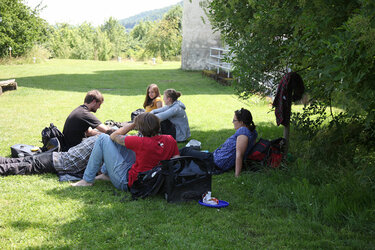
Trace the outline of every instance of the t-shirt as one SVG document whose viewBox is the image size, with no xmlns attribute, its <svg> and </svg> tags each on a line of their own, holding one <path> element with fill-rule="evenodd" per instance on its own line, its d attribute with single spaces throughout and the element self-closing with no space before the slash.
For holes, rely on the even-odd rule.
<svg viewBox="0 0 375 250">
<path fill-rule="evenodd" d="M 224 171 L 228 170 L 234 166 L 235 166 L 236 152 L 236 145 L 237 137 L 241 135 L 244 135 L 248 137 L 248 145 L 244 155 L 244 157 L 246 157 L 254 144 L 257 137 L 257 133 L 255 129 L 252 133 L 247 127 L 240 127 L 235 133 L 235 134 L 230 137 L 218 148 L 213 152 L 215 165 L 217 166 Z"/>
<path fill-rule="evenodd" d="M 163 160 L 168 160 L 174 156 L 179 155 L 179 151 L 176 142 L 171 135 L 156 135 L 158 136 L 149 137 L 127 136 L 125 138 L 125 147 L 134 151 L 136 155 L 136 161 L 132 166 L 128 173 L 128 186 L 131 187 L 134 182 L 137 178 L 139 172 L 147 171 L 158 165 Z"/>
<path fill-rule="evenodd" d="M 160 97 L 156 97 L 152 102 L 151 105 L 145 107 L 145 112 L 149 112 L 153 110 L 158 108 L 156 104 L 156 103 L 160 101 L 161 102 L 162 102 L 162 98 L 159 96 Z"/>
<path fill-rule="evenodd" d="M 85 136 L 85 132 L 87 131 L 89 127 L 95 128 L 101 124 L 97 117 L 91 113 L 86 105 L 81 105 L 73 110 L 68 117 L 65 122 L 63 131 L 65 143 L 67 148 L 68 149 L 80 143 Z"/>
</svg>

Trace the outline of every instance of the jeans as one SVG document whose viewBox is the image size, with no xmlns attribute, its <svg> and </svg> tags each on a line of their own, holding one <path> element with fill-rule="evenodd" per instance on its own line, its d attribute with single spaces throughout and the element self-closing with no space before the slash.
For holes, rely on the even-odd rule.
<svg viewBox="0 0 375 250">
<path fill-rule="evenodd" d="M 128 171 L 132 166 L 135 162 L 135 152 L 125 147 L 114 142 L 110 139 L 109 135 L 105 134 L 101 134 L 96 141 L 88 162 L 83 178 L 86 182 L 93 183 L 96 175 L 102 166 L 102 173 L 108 175 L 113 185 L 118 189 L 126 191 L 128 190 Z"/>
</svg>

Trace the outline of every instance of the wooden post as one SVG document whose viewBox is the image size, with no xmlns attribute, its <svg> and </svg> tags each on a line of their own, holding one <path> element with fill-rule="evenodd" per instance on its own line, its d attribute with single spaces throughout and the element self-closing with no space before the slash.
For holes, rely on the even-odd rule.
<svg viewBox="0 0 375 250">
<path fill-rule="evenodd" d="M 289 136 L 290 130 L 290 126 L 289 123 L 286 127 L 285 125 L 284 128 L 283 136 L 285 140 L 284 150 L 283 154 L 284 152 L 284 157 L 287 157 L 289 146 Z"/>
<path fill-rule="evenodd" d="M 289 148 L 289 144 L 290 130 L 290 118 L 289 116 L 289 120 L 287 124 L 287 125 L 284 126 L 284 129 L 283 136 L 285 140 L 284 150 L 283 154 L 284 152 L 284 157 L 287 157 L 288 152 Z M 290 114 L 291 114 L 291 110 L 292 102 L 290 102 L 289 109 L 287 112 Z"/>
</svg>

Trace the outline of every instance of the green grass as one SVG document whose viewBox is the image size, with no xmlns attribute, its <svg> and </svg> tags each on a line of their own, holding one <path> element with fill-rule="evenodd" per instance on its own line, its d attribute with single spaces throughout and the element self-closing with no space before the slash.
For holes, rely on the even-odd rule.
<svg viewBox="0 0 375 250">
<path fill-rule="evenodd" d="M 334 197 L 341 190 L 339 185 L 317 185 L 306 179 L 293 176 L 293 168 L 303 168 L 304 163 L 298 160 L 283 170 L 252 172 L 246 171 L 237 179 L 232 172 L 213 177 L 213 195 L 230 203 L 228 207 L 220 210 L 203 207 L 194 202 L 178 204 L 169 204 L 160 196 L 129 202 L 129 195 L 117 190 L 108 182 L 96 182 L 92 188 L 71 188 L 68 183 L 59 183 L 55 175 L 14 176 L 0 177 L 0 248 L 112 248 L 227 248 L 234 249 L 273 248 L 316 249 L 347 248 L 370 249 L 375 247 L 373 226 L 365 220 L 373 218 L 374 209 L 368 209 L 369 216 L 357 218 L 355 213 L 349 218 L 341 219 L 346 207 L 338 208 L 335 204 L 342 204 Z M 41 146 L 41 130 L 52 122 L 62 130 L 65 119 L 72 109 L 81 104 L 87 91 L 95 88 L 103 91 L 105 102 L 96 114 L 100 120 L 126 121 L 130 119 L 130 113 L 143 105 L 147 84 L 157 83 L 162 91 L 169 87 L 182 92 L 181 100 L 186 106 L 193 138 L 202 142 L 202 148 L 212 151 L 234 132 L 232 121 L 234 110 L 244 107 L 251 109 L 260 137 L 275 138 L 282 135 L 282 128 L 275 125 L 274 115 L 266 101 L 255 96 L 245 102 L 237 99 L 231 87 L 222 86 L 208 78 L 203 78 L 199 72 L 183 72 L 178 62 L 166 62 L 162 64 L 102 62 L 67 60 L 52 60 L 41 64 L 17 65 L 0 65 L 0 79 L 16 78 L 20 89 L 16 91 L 7 91 L 0 96 L 0 156 L 10 156 L 10 146 L 19 143 Z M 298 145 L 293 144 L 291 150 L 298 151 Z M 363 202 L 359 195 L 352 200 Z"/>
</svg>

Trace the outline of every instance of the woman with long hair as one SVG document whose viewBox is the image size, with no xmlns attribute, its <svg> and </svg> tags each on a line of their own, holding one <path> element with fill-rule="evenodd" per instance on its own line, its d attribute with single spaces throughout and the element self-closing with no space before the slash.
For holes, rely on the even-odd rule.
<svg viewBox="0 0 375 250">
<path fill-rule="evenodd" d="M 150 84 L 147 88 L 145 100 L 143 106 L 145 110 L 145 112 L 149 112 L 155 109 L 160 108 L 163 106 L 162 98 L 161 98 L 159 89 L 157 85 L 155 84 Z"/>
<path fill-rule="evenodd" d="M 193 156 L 209 162 L 220 172 L 228 171 L 230 169 L 234 167 L 235 169 L 235 175 L 237 178 L 240 174 L 243 166 L 244 157 L 246 157 L 255 143 L 257 136 L 256 126 L 255 125 L 250 111 L 243 108 L 234 112 L 233 122 L 235 133 L 231 136 L 218 148 L 213 152 L 202 152 L 189 147 L 185 147 L 180 150 L 181 156 Z"/>
</svg>

